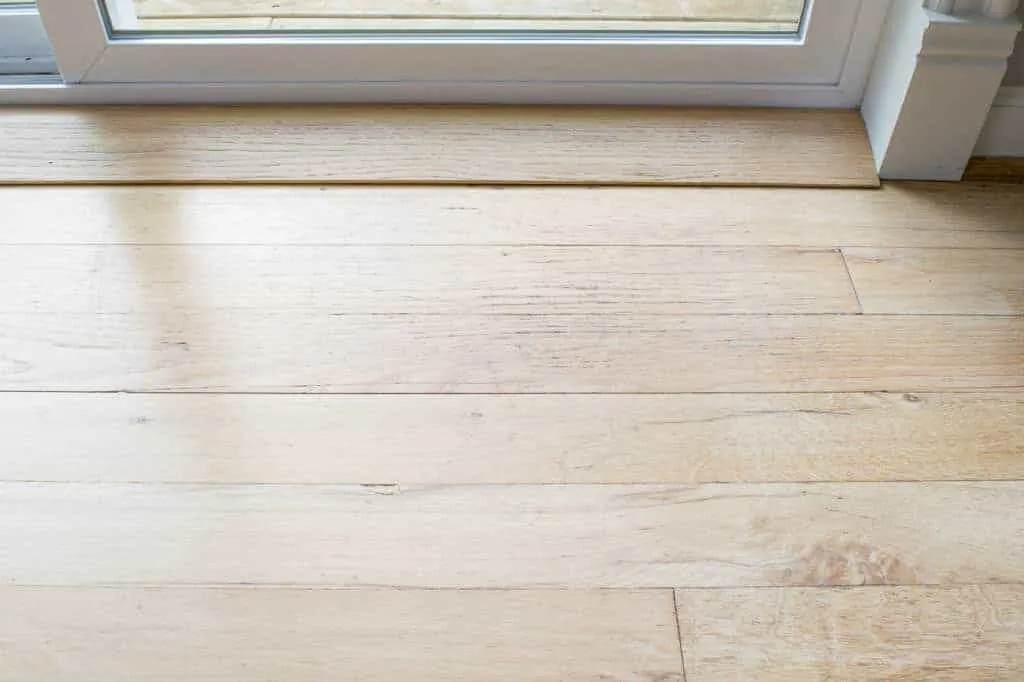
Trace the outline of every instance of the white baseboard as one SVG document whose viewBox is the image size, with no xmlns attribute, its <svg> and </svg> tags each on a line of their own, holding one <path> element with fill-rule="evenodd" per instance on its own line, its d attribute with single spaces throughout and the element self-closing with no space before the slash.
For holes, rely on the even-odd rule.
<svg viewBox="0 0 1024 682">
<path fill-rule="evenodd" d="M 987 120 L 991 105 L 997 95 L 1021 25 L 1016 19 L 992 19 L 973 12 L 960 12 L 960 2 L 943 4 L 953 5 L 951 13 L 927 10 L 919 0 L 899 0 L 893 7 L 861 109 L 867 128 L 879 175 L 884 179 L 957 181 L 961 178 Z"/>
<path fill-rule="evenodd" d="M 974 156 L 1005 156 L 1024 157 L 1024 87 L 1002 87 L 992 107 L 988 119 L 974 151 Z"/>
</svg>

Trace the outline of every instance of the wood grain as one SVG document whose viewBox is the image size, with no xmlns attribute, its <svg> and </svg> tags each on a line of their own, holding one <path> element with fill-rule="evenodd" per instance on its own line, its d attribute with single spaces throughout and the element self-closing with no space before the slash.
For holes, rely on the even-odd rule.
<svg viewBox="0 0 1024 682">
<path fill-rule="evenodd" d="M 840 253 L 802 249 L 677 247 L 481 247 L 319 246 L 17 247 L 0 247 L 0 312 L 28 311 L 122 313 L 159 309 L 164 311 L 237 309 L 321 313 L 516 314 L 617 314 L 644 313 L 670 315 L 721 313 L 858 313 L 859 307 Z"/>
<path fill-rule="evenodd" d="M 1017 585 L 990 586 L 834 589 L 678 590 L 677 595 L 687 682 L 717 682 L 721 680 L 757 680 L 765 682 L 799 682 L 813 680 L 887 680 L 913 682 L 992 682 L 1016 680 L 1024 676 L 1024 587 Z"/>
<path fill-rule="evenodd" d="M 974 157 L 970 161 L 965 171 L 963 180 L 971 182 L 991 182 L 1024 183 L 1024 159 L 1015 157 Z"/>
<path fill-rule="evenodd" d="M 39 186 L 0 189 L 0 614 L 0 682 L 470 679 L 682 681 L 672 587 L 690 680 L 1014 680 L 1020 679 L 1024 569 L 1024 320 L 1017 255 L 1024 252 L 1024 185 L 892 183 L 881 189 L 829 190 L 701 187 Z M 856 114 L 552 109 L 10 109 L 0 114 L 0 182 L 102 182 L 468 183 L 874 183 Z M 860 311 L 837 249 L 843 249 L 867 316 Z"/>
<path fill-rule="evenodd" d="M 1021 482 L 979 483 L 712 484 L 687 487 L 657 485 L 543 486 L 222 486 L 209 485 L 0 483 L 0 571 L 5 583 L 38 585 L 213 584 L 477 588 L 556 587 L 723 587 L 1024 582 L 1024 486 Z"/>
<path fill-rule="evenodd" d="M 1024 250 L 984 250 L 847 248 L 843 252 L 865 313 L 930 314 L 972 314 L 1005 315 L 1024 314 Z"/>
<path fill-rule="evenodd" d="M 4 665 L 0 667 L 0 681 L 46 680 L 50 682 L 173 682 L 235 682 L 357 680 L 373 681 L 416 680 L 443 682 L 454 680 L 561 681 L 623 680 L 680 682 L 682 675 L 671 591 L 447 591 L 129 588 L 4 588 L 0 588 L 0 638 L 4 643 Z"/>
<path fill-rule="evenodd" d="M 0 111 L 0 183 L 318 182 L 349 183 L 704 184 L 846 186 L 870 187 L 878 184 L 862 121 L 856 112 L 795 110 L 442 107 L 194 107 L 16 108 Z"/>
<path fill-rule="evenodd" d="M 0 394 L 0 439 L 10 456 L 0 457 L 0 480 L 43 481 L 250 483 L 492 484 L 990 480 L 1024 480 L 1024 392 L 908 394 L 402 396 L 319 396 Z"/>
<path fill-rule="evenodd" d="M 793 246 L 806 248 L 871 247 L 933 247 L 1024 248 L 1024 187 L 959 183 L 888 183 L 880 190 L 818 190 L 771 188 L 637 188 L 301 187 L 183 187 L 179 186 L 51 187 L 0 187 L 0 208 L 4 216 L 1 244 L 122 244 L 427 245 L 663 245 Z"/>
<path fill-rule="evenodd" d="M 0 314 L 0 390 L 297 392 L 304 393 L 593 393 L 868 391 L 908 392 L 1024 386 L 1024 319 L 1019 317 L 749 316 L 549 315 L 487 316 L 345 315 L 248 311 L 184 312 L 155 308 L 145 313 L 104 315 L 34 313 Z"/>
</svg>

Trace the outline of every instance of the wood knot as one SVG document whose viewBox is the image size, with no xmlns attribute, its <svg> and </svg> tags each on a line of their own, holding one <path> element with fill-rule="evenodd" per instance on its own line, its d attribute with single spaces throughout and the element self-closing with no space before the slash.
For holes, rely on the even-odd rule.
<svg viewBox="0 0 1024 682">
<path fill-rule="evenodd" d="M 916 583 L 915 573 L 895 555 L 864 543 L 848 541 L 837 543 L 820 543 L 804 548 L 794 548 L 797 556 L 793 566 L 784 570 L 778 577 L 788 585 L 813 586 L 886 585 Z"/>
</svg>

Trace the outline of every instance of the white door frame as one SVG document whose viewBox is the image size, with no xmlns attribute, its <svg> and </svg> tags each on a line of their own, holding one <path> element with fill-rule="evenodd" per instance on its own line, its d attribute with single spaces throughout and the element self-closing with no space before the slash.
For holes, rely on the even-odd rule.
<svg viewBox="0 0 1024 682">
<path fill-rule="evenodd" d="M 112 32 L 97 0 L 37 0 L 66 81 L 119 100 L 148 101 L 474 102 L 656 104 L 698 104 L 853 107 L 859 103 L 880 28 L 891 0 L 814 0 L 800 36 L 732 37 L 646 34 L 540 34 L 390 35 L 268 34 L 164 36 Z M 134 86 L 135 98 L 128 97 L 130 84 L 146 84 L 145 94 Z"/>
</svg>

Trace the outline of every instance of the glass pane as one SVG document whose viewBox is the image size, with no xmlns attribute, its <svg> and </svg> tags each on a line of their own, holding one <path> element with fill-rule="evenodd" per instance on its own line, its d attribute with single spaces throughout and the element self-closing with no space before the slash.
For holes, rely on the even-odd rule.
<svg viewBox="0 0 1024 682">
<path fill-rule="evenodd" d="M 106 0 L 115 30 L 165 32 L 229 31 L 379 31 L 383 32 L 438 31 L 593 31 L 791 34 L 799 31 L 806 0 L 133 0 Z"/>
<path fill-rule="evenodd" d="M 0 0 L 0 76 L 9 75 L 48 75 L 56 73 L 56 65 L 51 48 L 34 3 L 26 0 Z"/>
</svg>

